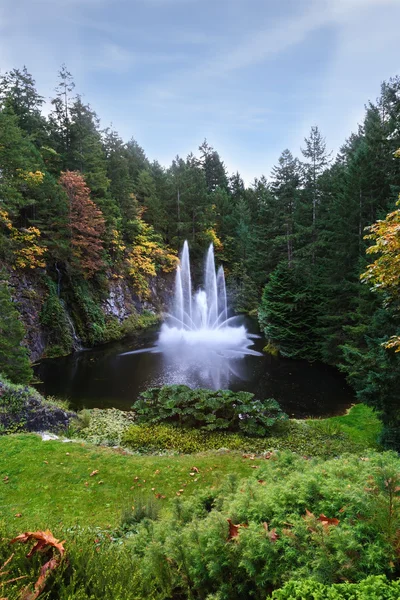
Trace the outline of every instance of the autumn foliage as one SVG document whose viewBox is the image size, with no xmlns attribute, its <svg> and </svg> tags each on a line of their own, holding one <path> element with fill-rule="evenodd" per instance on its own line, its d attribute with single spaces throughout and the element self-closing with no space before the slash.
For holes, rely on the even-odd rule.
<svg viewBox="0 0 400 600">
<path fill-rule="evenodd" d="M 103 251 L 103 243 L 102 239 L 105 231 L 105 221 L 101 211 L 90 198 L 90 190 L 86 185 L 83 175 L 78 172 L 70 171 L 66 171 L 61 173 L 60 182 L 68 196 L 70 213 L 69 224 L 71 235 L 72 254 L 77 260 L 81 270 L 85 278 L 90 278 L 97 272 L 102 269 L 104 265 L 102 257 Z"/>
<path fill-rule="evenodd" d="M 40 570 L 39 576 L 34 585 L 33 591 L 29 585 L 22 589 L 19 596 L 20 600 L 36 600 L 44 590 L 48 579 L 52 572 L 60 566 L 61 560 L 65 553 L 64 543 L 57 540 L 49 530 L 44 531 L 26 532 L 17 536 L 11 540 L 10 544 L 34 542 L 33 546 L 26 556 L 30 559 L 34 554 L 39 553 L 48 555 L 48 559 L 43 565 Z M 9 570 L 4 570 L 11 565 L 14 555 L 13 553 L 0 568 L 0 586 L 4 586 L 25 578 L 28 576 L 13 577 L 4 582 L 4 577 L 9 574 Z M 1 598 L 0 600 L 8 600 L 5 598 Z"/>
</svg>

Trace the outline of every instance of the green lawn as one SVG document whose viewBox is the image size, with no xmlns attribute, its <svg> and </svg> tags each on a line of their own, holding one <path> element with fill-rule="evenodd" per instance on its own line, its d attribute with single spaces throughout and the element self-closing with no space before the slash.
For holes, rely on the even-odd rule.
<svg viewBox="0 0 400 600">
<path fill-rule="evenodd" d="M 0 519 L 9 525 L 15 522 L 15 531 L 27 529 L 79 525 L 114 526 L 118 524 L 123 510 L 135 504 L 139 497 L 161 495 L 157 500 L 164 506 L 179 493 L 184 497 L 214 486 L 227 474 L 232 473 L 245 477 L 265 459 L 245 459 L 241 452 L 211 452 L 193 455 L 165 456 L 143 456 L 127 454 L 123 451 L 77 443 L 63 443 L 59 441 L 44 442 L 35 433 L 0 436 Z M 314 440 L 303 442 L 303 432 L 289 431 L 274 439 L 275 447 L 297 450 L 304 455 L 315 441 L 332 446 L 332 456 L 347 450 L 340 440 L 336 440 L 335 424 L 339 425 L 362 452 L 364 448 L 376 448 L 376 438 L 379 433 L 380 425 L 371 409 L 362 405 L 352 407 L 347 415 L 318 421 L 328 431 L 321 433 L 311 431 L 306 435 Z M 90 476 L 92 472 L 98 470 L 97 474 Z"/>
<path fill-rule="evenodd" d="M 16 520 L 15 529 L 54 527 L 61 524 L 68 526 L 77 523 L 81 525 L 114 526 L 118 523 L 123 509 L 132 505 L 139 495 L 161 494 L 160 502 L 165 504 L 178 493 L 184 496 L 196 494 L 198 490 L 214 486 L 227 473 L 234 472 L 242 476 L 250 475 L 253 466 L 259 464 L 261 459 L 250 460 L 242 458 L 242 453 L 189 455 L 169 457 L 127 455 L 112 449 L 55 441 L 43 442 L 40 437 L 32 434 L 20 434 L 0 437 L 0 520 Z M 200 472 L 193 475 L 192 467 L 196 467 Z M 100 472 L 91 477 L 91 473 L 96 470 Z"/>
<path fill-rule="evenodd" d="M 372 445 L 376 445 L 382 426 L 373 410 L 369 407 L 363 404 L 357 404 L 352 407 L 346 415 L 327 419 L 324 421 L 334 424 L 340 425 L 341 429 L 346 433 L 356 442 L 361 442 L 368 443 Z"/>
</svg>

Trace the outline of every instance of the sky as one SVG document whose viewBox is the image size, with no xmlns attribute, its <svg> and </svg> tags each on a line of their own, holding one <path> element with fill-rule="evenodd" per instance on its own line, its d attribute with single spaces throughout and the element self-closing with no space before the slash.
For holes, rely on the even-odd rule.
<svg viewBox="0 0 400 600">
<path fill-rule="evenodd" d="M 176 155 L 184 157 L 191 152 L 196 153 L 204 138 L 218 151 L 230 173 L 239 171 L 247 184 L 263 174 L 268 177 L 283 150 L 288 148 L 298 156 L 311 127 L 316 124 L 326 139 L 327 148 L 336 152 L 363 118 L 366 103 L 379 95 L 381 82 L 400 73 L 399 31 L 400 0 L 0 0 L 0 73 L 25 65 L 35 78 L 39 92 L 48 99 L 53 96 L 59 68 L 64 62 L 74 77 L 76 89 L 100 116 L 102 127 L 113 126 L 126 141 L 133 137 L 144 149 L 148 157 L 168 166 Z"/>
</svg>

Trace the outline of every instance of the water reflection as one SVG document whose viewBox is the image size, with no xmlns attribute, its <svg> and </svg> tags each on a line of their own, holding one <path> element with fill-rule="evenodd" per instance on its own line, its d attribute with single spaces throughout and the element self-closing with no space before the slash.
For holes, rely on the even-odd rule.
<svg viewBox="0 0 400 600">
<path fill-rule="evenodd" d="M 64 358 L 43 360 L 36 368 L 36 376 L 44 382 L 37 386 L 42 393 L 70 400 L 73 408 L 111 407 L 129 409 L 141 391 L 154 386 L 183 383 L 192 387 L 228 388 L 237 391 L 241 390 L 253 392 L 260 399 L 274 397 L 288 414 L 299 418 L 307 416 L 326 416 L 343 413 L 354 401 L 353 393 L 337 370 L 322 364 L 281 358 L 274 358 L 261 353 L 265 341 L 262 337 L 251 338 L 254 344 L 252 348 L 260 355 L 226 356 L 216 351 L 202 350 L 196 346 L 184 351 L 185 361 L 181 360 L 182 352 L 163 354 L 157 347 L 159 331 L 145 331 L 141 336 L 114 343 L 88 351 L 79 352 Z M 246 330 L 257 331 L 256 324 L 246 319 Z M 147 348 L 153 348 L 157 352 L 148 352 Z"/>
</svg>

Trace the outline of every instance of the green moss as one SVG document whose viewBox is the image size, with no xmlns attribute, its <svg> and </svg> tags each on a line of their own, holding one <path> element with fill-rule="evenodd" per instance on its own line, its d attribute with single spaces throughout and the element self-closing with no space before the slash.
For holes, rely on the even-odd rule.
<svg viewBox="0 0 400 600">
<path fill-rule="evenodd" d="M 121 331 L 123 336 L 128 336 L 133 334 L 141 330 L 143 330 L 159 324 L 161 316 L 153 313 L 145 309 L 142 313 L 133 312 L 127 319 L 125 319 L 121 325 Z"/>
<path fill-rule="evenodd" d="M 73 347 L 73 341 L 70 327 L 64 306 L 57 294 L 56 284 L 47 277 L 46 282 L 48 289 L 48 294 L 41 311 L 40 318 L 41 323 L 45 328 L 47 340 L 47 347 L 44 354 L 48 357 L 55 357 L 64 356 L 70 353 Z"/>
<path fill-rule="evenodd" d="M 279 356 L 279 351 L 278 347 L 277 347 L 270 342 L 268 342 L 268 343 L 263 349 L 264 352 L 271 355 L 272 356 L 276 357 Z"/>
</svg>

